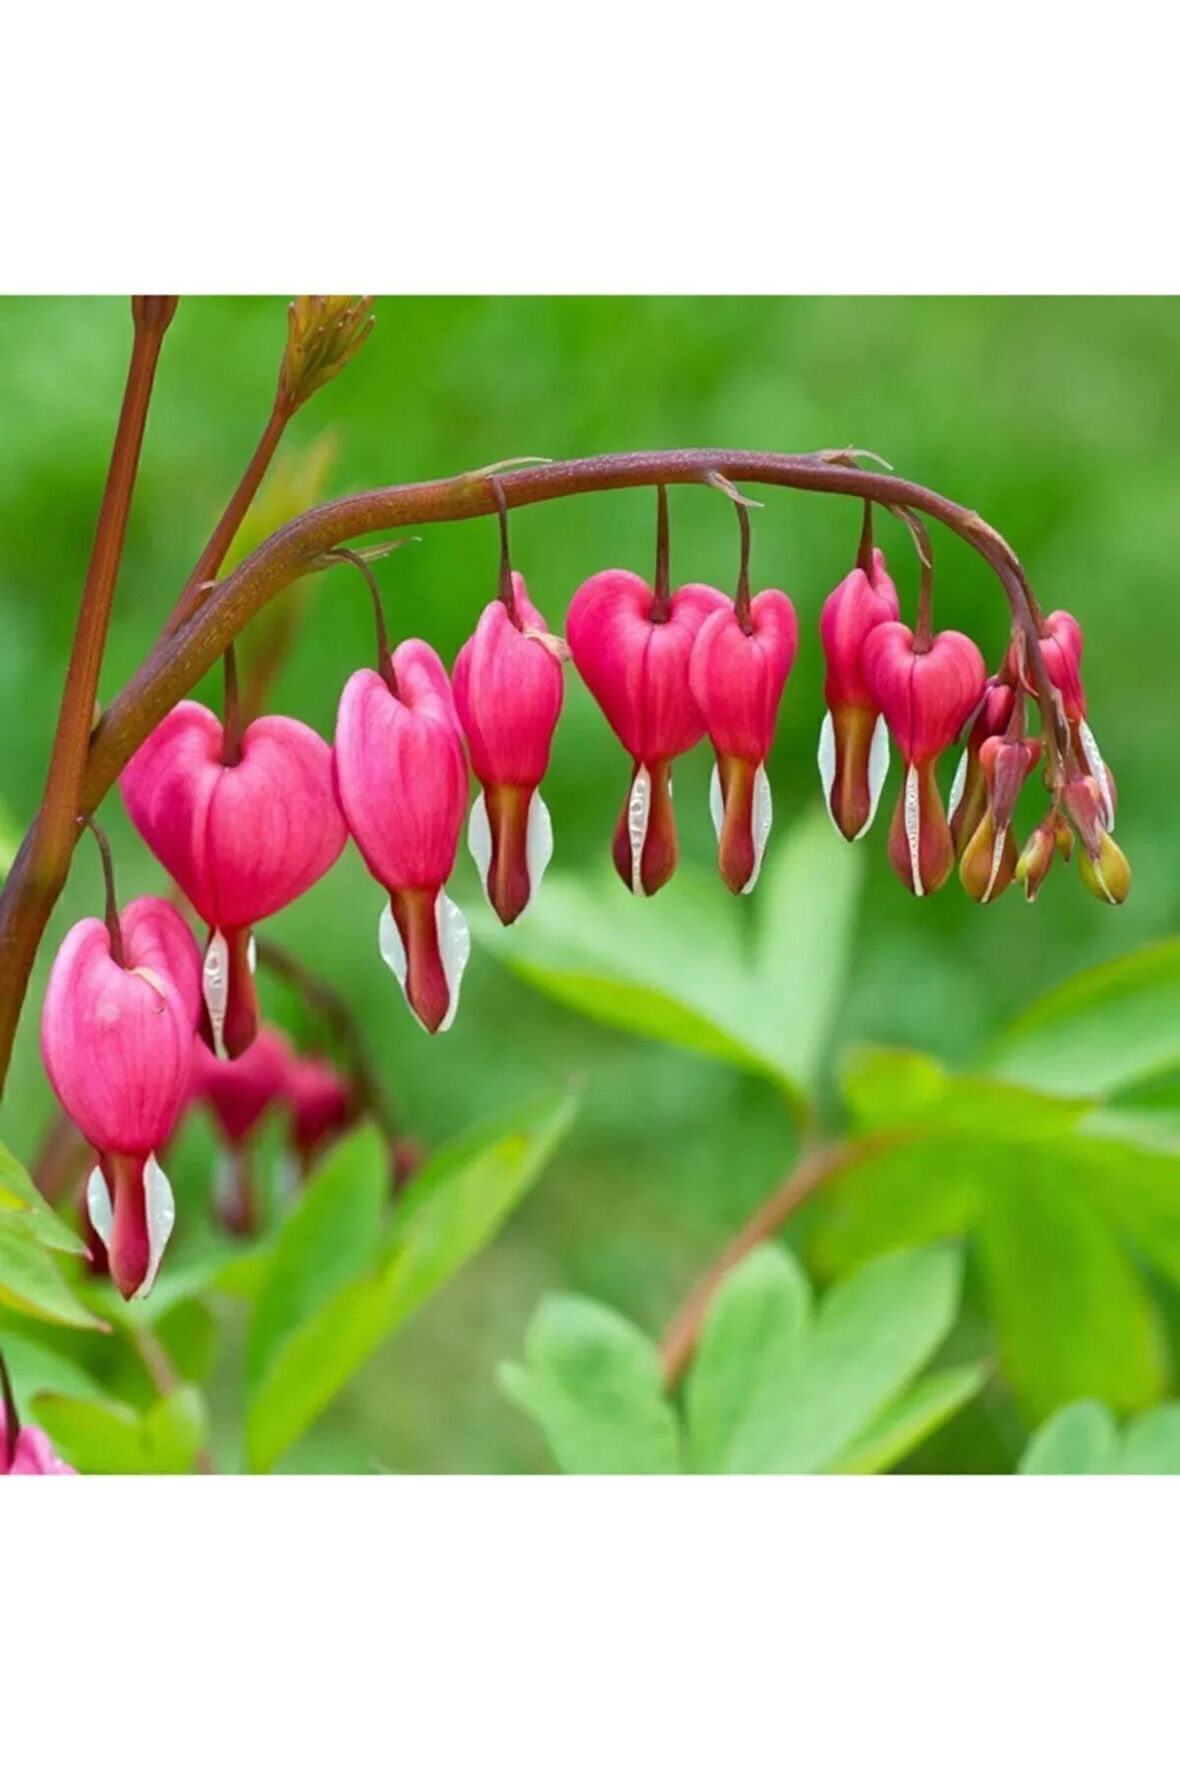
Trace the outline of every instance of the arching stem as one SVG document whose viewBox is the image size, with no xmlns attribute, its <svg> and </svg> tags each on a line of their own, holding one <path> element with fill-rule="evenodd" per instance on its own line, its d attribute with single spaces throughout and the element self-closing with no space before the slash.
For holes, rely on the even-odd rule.
<svg viewBox="0 0 1180 1770">
<path fill-rule="evenodd" d="M 371 567 L 361 554 L 349 548 L 339 546 L 328 550 L 326 557 L 338 558 L 352 564 L 360 571 L 369 588 L 374 619 L 378 671 L 390 692 L 396 696 L 398 692 L 396 675 L 393 664 L 382 600 L 379 587 Z"/>
<path fill-rule="evenodd" d="M 79 818 L 78 822 L 90 830 L 99 848 L 104 880 L 105 898 L 104 921 L 108 934 L 112 959 L 121 967 L 126 967 L 125 952 L 117 900 L 111 852 L 105 832 L 88 814 Z"/>
</svg>

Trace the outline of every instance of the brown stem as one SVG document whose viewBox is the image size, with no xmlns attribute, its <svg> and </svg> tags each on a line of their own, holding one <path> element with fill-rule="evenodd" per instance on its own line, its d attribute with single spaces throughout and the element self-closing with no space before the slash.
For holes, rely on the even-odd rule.
<svg viewBox="0 0 1180 1770">
<path fill-rule="evenodd" d="M 375 489 L 317 507 L 285 524 L 214 588 L 183 629 L 158 647 L 104 712 L 93 734 L 79 808 L 92 813 L 142 740 L 215 663 L 230 642 L 270 599 L 305 573 L 317 557 L 351 539 L 385 529 L 496 514 L 497 503 L 485 470 L 455 478 Z M 1017 627 L 1027 635 L 1052 767 L 1059 766 L 1052 692 L 1041 658 L 1027 580 L 1012 547 L 975 513 L 920 485 L 855 466 L 845 452 L 798 456 L 720 450 L 684 450 L 594 457 L 524 468 L 498 477 L 510 509 L 569 495 L 675 483 L 711 484 L 714 476 L 874 501 L 918 510 L 943 523 L 975 549 L 998 573 Z M 39 824 L 27 836 L 0 897 L 0 1076 L 6 1073 L 16 1024 L 40 936 L 64 880 L 68 849 L 53 872 L 36 864 Z"/>
<path fill-rule="evenodd" d="M 252 456 L 220 519 L 195 565 L 163 630 L 161 639 L 166 640 L 183 626 L 208 593 L 208 588 L 218 573 L 267 471 L 294 409 L 280 392 L 276 397 L 270 416 Z"/>
<path fill-rule="evenodd" d="M 668 501 L 666 485 L 661 481 L 657 486 L 657 536 L 654 581 L 655 603 L 651 619 L 661 622 L 667 621 L 670 598 L 670 557 Z"/>
<path fill-rule="evenodd" d="M 77 815 L 80 808 L 103 653 L 152 389 L 163 338 L 177 306 L 175 297 L 135 297 L 132 303 L 134 332 L 130 364 L 81 601 L 40 810 L 20 852 L 22 924 L 15 954 L 11 949 L 8 918 L 0 916 L 0 973 L 6 980 L 15 961 L 20 993 L 44 925 L 63 885 L 78 835 Z M 5 1012 L 0 1014 L 0 1074 L 7 1065 L 9 1035 Z"/>
<path fill-rule="evenodd" d="M 741 630 L 749 636 L 752 632 L 749 564 L 751 541 L 751 533 L 748 509 L 744 501 L 738 499 L 734 505 L 740 529 L 740 551 L 739 570 L 735 594 L 735 615 Z"/>
<path fill-rule="evenodd" d="M 244 725 L 242 715 L 235 645 L 231 643 L 224 652 L 224 687 L 222 764 L 227 767 L 236 767 L 241 760 Z"/>
<path fill-rule="evenodd" d="M 327 983 L 307 970 L 283 948 L 266 938 L 258 938 L 256 944 L 257 961 L 291 985 L 334 1033 L 346 1055 L 358 1105 L 374 1119 L 392 1146 L 400 1134 L 398 1116 L 388 1093 L 369 1061 L 357 1021 L 346 999 Z"/>
<path fill-rule="evenodd" d="M 873 505 L 871 499 L 865 499 L 863 517 L 856 558 L 857 567 L 871 578 L 873 558 Z"/>
<path fill-rule="evenodd" d="M 127 1319 L 125 1325 L 129 1339 L 159 1395 L 164 1398 L 174 1393 L 182 1384 L 163 1344 L 146 1324 L 137 1319 Z M 194 1462 L 198 1471 L 205 1474 L 217 1474 L 216 1465 L 209 1449 L 202 1444 L 194 1454 Z"/>
<path fill-rule="evenodd" d="M 104 919 L 110 945 L 111 958 L 121 967 L 125 967 L 125 952 L 114 879 L 113 864 L 109 843 L 103 830 L 90 816 L 82 816 L 78 822 L 90 830 L 99 848 L 103 873 L 105 901 Z"/>
<path fill-rule="evenodd" d="M 818 1144 L 805 1151 L 780 1186 L 766 1198 L 717 1259 L 694 1286 L 663 1336 L 660 1349 L 665 1383 L 670 1390 L 678 1384 L 694 1353 L 708 1309 L 722 1280 L 747 1253 L 777 1232 L 789 1216 L 822 1184 L 898 1140 L 898 1133 L 882 1133 L 855 1140 Z"/>
<path fill-rule="evenodd" d="M 521 623 L 513 587 L 510 551 L 507 504 L 506 497 L 498 479 L 492 476 L 490 481 L 496 501 L 499 526 L 500 549 L 498 587 L 498 596 L 515 626 L 520 627 Z"/>
</svg>

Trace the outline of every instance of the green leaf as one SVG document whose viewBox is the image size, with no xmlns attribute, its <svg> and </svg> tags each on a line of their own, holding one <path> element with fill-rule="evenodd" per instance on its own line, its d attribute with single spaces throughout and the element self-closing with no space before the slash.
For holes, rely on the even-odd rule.
<svg viewBox="0 0 1180 1770">
<path fill-rule="evenodd" d="M 382 1209 L 388 1193 L 388 1158 L 383 1138 L 375 1127 L 363 1126 L 335 1146 L 324 1165 L 319 1168 L 280 1231 L 250 1323 L 246 1361 L 248 1393 L 253 1393 L 284 1342 L 344 1285 L 368 1269 L 376 1256 Z"/>
<path fill-rule="evenodd" d="M 1048 1091 L 1069 1095 L 1102 1095 L 1180 1063 L 1180 939 L 1170 939 L 1083 972 L 1032 1005 L 996 1042 L 989 1053 L 988 1069 L 1000 1076 L 1032 1081 Z"/>
<path fill-rule="evenodd" d="M 682 866 L 655 906 L 626 892 L 613 874 L 594 881 L 550 875 L 525 924 L 506 931 L 487 910 L 473 915 L 472 926 L 481 943 L 534 987 L 593 1020 L 770 1077 L 799 1101 L 814 1088 L 848 963 L 863 857 L 833 835 L 822 813 L 807 814 L 773 846 L 756 893 L 758 912 L 756 952 L 748 953 L 746 917 L 716 878 Z"/>
<path fill-rule="evenodd" d="M 754 991 L 755 1025 L 759 1048 L 773 1055 L 776 1067 L 805 1094 L 814 1091 L 844 988 L 852 946 L 863 874 L 863 851 L 836 834 L 824 809 L 812 805 L 771 848 L 755 896 L 760 920 Z"/>
<path fill-rule="evenodd" d="M 87 1370 L 48 1346 L 5 1329 L 0 1340 L 0 1347 L 7 1365 L 18 1408 L 26 1410 L 35 1394 L 44 1389 L 79 1398 L 102 1399 L 105 1391 Z"/>
<path fill-rule="evenodd" d="M 740 1436 L 747 1420 L 766 1409 L 766 1391 L 780 1385 L 810 1314 L 811 1298 L 808 1281 L 792 1254 L 769 1243 L 753 1251 L 735 1267 L 718 1288 L 704 1321 L 699 1347 L 684 1387 L 691 1467 L 705 1471 L 725 1468 L 729 1448 Z"/>
<path fill-rule="evenodd" d="M 1029 1440 L 1017 1472 L 1026 1475 L 1080 1475 L 1106 1472 L 1115 1456 L 1118 1444 L 1118 1432 L 1114 1418 L 1103 1402 L 1082 1400 L 1070 1404 L 1051 1416 Z"/>
<path fill-rule="evenodd" d="M 34 1400 L 32 1412 L 49 1435 L 59 1455 L 83 1473 L 138 1474 L 181 1474 L 190 1472 L 207 1430 L 203 1400 L 196 1389 L 183 1385 L 141 1414 L 119 1403 L 43 1393 Z"/>
<path fill-rule="evenodd" d="M 877 1260 L 825 1295 L 810 1325 L 791 1342 L 780 1378 L 760 1384 L 754 1405 L 744 1414 L 717 1465 L 718 1473 L 807 1473 L 829 1466 L 919 1371 L 951 1328 L 957 1306 L 961 1260 L 952 1248 L 930 1248 L 893 1253 Z"/>
<path fill-rule="evenodd" d="M 858 1160 L 825 1186 L 817 1204 L 808 1244 L 809 1255 L 819 1273 L 835 1276 L 899 1248 L 922 1246 L 962 1235 L 975 1218 L 981 1191 L 998 1158 L 995 1147 L 966 1143 L 956 1135 L 941 1134 L 883 1147 L 866 1146 Z"/>
<path fill-rule="evenodd" d="M 1064 1101 L 1058 1097 L 976 1074 L 951 1075 L 929 1057 L 908 1050 L 864 1046 L 853 1052 L 842 1067 L 841 1086 L 858 1126 L 867 1130 L 892 1128 L 1008 1142 L 1057 1140 L 1075 1127 L 1091 1109 L 1086 1101 Z"/>
<path fill-rule="evenodd" d="M 1002 1364 L 1019 1404 L 1033 1422 L 1042 1419 L 1068 1401 L 1092 1396 L 1121 1412 L 1137 1410 L 1155 1401 L 1166 1387 L 1167 1363 L 1162 1334 L 1153 1303 L 1113 1230 L 1079 1187 L 1058 1153 L 1027 1146 L 1016 1163 L 993 1174 L 979 1230 L 983 1269 L 1000 1340 Z"/>
<path fill-rule="evenodd" d="M 74 1327 L 107 1331 L 106 1325 L 81 1304 L 62 1276 L 51 1253 L 24 1228 L 17 1213 L 0 1212 L 0 1303 L 20 1313 Z"/>
<path fill-rule="evenodd" d="M 1111 1466 L 1111 1473 L 1139 1475 L 1180 1475 L 1180 1403 L 1172 1402 L 1138 1417 L 1126 1428 L 1121 1446 Z"/>
<path fill-rule="evenodd" d="M 9 1211 L 20 1213 L 18 1223 L 46 1248 L 83 1256 L 86 1251 L 83 1243 L 68 1227 L 42 1196 L 25 1169 L 4 1145 L 0 1143 L 0 1212 Z"/>
<path fill-rule="evenodd" d="M 660 1361 L 656 1347 L 633 1324 L 614 1311 L 580 1296 L 552 1295 L 542 1299 L 524 1342 L 527 1365 L 501 1365 L 498 1376 L 505 1393 L 537 1421 L 560 1468 L 569 1474 L 674 1474 L 680 1466 L 676 1417 L 664 1394 Z"/>
<path fill-rule="evenodd" d="M 937 1371 L 920 1379 L 912 1388 L 885 1407 L 830 1467 L 833 1474 L 870 1474 L 893 1467 L 979 1393 L 987 1379 L 987 1364 L 980 1362 Z"/>
<path fill-rule="evenodd" d="M 246 1418 L 247 1454 L 251 1469 L 269 1469 L 318 1415 L 382 1341 L 490 1239 L 509 1212 L 539 1176 L 577 1110 L 575 1098 L 566 1093 L 551 1096 L 441 1148 L 417 1176 L 400 1203 L 389 1242 L 373 1270 L 343 1285 L 278 1346 L 255 1388 Z"/>
</svg>

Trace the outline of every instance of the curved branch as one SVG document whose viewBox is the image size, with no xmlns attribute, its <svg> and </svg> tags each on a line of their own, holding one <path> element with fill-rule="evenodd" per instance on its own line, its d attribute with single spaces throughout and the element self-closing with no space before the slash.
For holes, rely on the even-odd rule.
<svg viewBox="0 0 1180 1770">
<path fill-rule="evenodd" d="M 489 468 L 454 478 L 376 489 L 322 505 L 287 523 L 217 585 L 179 630 L 164 639 L 102 714 L 91 741 L 78 809 L 92 814 L 142 740 L 215 663 L 251 619 L 327 550 L 375 531 L 497 514 L 498 503 Z M 856 466 L 849 452 L 797 455 L 712 449 L 607 455 L 494 472 L 509 509 L 582 493 L 674 484 L 709 484 L 719 474 L 729 481 L 776 485 L 910 508 L 941 522 L 968 543 L 996 571 L 1011 606 L 1014 622 L 1027 635 L 1052 765 L 1056 750 L 1056 710 L 1038 645 L 1038 611 L 1018 558 L 1007 542 L 976 513 L 920 485 Z M 0 899 L 0 1079 L 6 1072 L 16 1023 L 39 940 L 66 873 L 36 887 L 30 860 L 38 838 L 35 823 L 23 844 Z"/>
</svg>

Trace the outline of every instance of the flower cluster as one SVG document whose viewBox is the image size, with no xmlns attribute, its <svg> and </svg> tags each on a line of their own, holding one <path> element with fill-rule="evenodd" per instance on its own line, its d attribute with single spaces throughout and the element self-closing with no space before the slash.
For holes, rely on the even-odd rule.
<svg viewBox="0 0 1180 1770">
<path fill-rule="evenodd" d="M 573 594 L 563 639 L 550 633 L 509 561 L 503 500 L 501 584 L 449 673 L 436 651 L 416 637 L 389 649 L 378 610 L 378 668 L 356 670 L 343 688 L 332 745 L 295 719 L 262 716 L 234 734 L 203 706 L 184 701 L 165 717 L 123 771 L 121 790 L 133 824 L 208 928 L 203 957 L 178 912 L 154 898 L 79 924 L 66 938 L 51 975 L 43 1022 L 44 1062 L 61 1102 L 99 1154 L 86 1191 L 89 1219 L 125 1296 L 150 1287 L 175 1211 L 158 1156 L 186 1102 L 203 1098 L 218 1120 L 229 1150 L 218 1203 L 226 1224 L 245 1231 L 257 1215 L 248 1157 L 253 1128 L 271 1102 L 286 1102 L 301 1163 L 357 1109 L 338 1077 L 295 1056 L 274 1029 L 259 1031 L 253 927 L 301 895 L 331 868 L 350 835 L 386 896 L 377 943 L 418 1021 L 432 1034 L 452 1025 L 470 947 L 466 920 L 446 892 L 469 804 L 469 766 L 479 782 L 467 838 L 491 906 L 510 925 L 529 907 L 553 852 L 552 822 L 540 792 L 563 699 L 563 662 L 571 659 L 631 760 L 630 780 L 613 839 L 614 866 L 633 893 L 651 896 L 671 878 L 679 854 L 670 787 L 673 762 L 707 736 L 715 753 L 710 799 L 722 879 L 737 894 L 755 887 L 770 833 L 772 808 L 767 769 L 779 706 L 799 647 L 795 608 L 777 588 L 749 594 L 747 517 L 737 596 L 697 582 L 669 589 L 663 542 L 654 587 L 627 570 L 600 571 Z M 1082 880 L 1104 901 L 1123 901 L 1130 872 L 1112 837 L 1115 786 L 1086 721 L 1079 625 L 1062 611 L 1039 621 L 1036 639 L 1021 626 L 991 678 L 976 644 L 963 632 L 933 630 L 927 573 L 914 628 L 900 621 L 898 594 L 866 530 L 859 563 L 825 601 L 818 627 L 827 671 L 818 768 L 833 824 L 848 841 L 862 838 L 874 819 L 895 744 L 904 770 L 888 839 L 889 862 L 916 897 L 939 890 L 955 868 L 975 901 L 990 903 L 1016 878 L 1033 898 L 1054 855 L 1080 836 Z M 1043 761 L 1052 803 L 1020 852 L 1012 823 L 1023 781 Z M 966 749 L 946 808 L 936 775 L 939 758 L 966 733 Z M 1039 704 L 1047 729 L 1027 734 L 1029 704 Z"/>
</svg>

